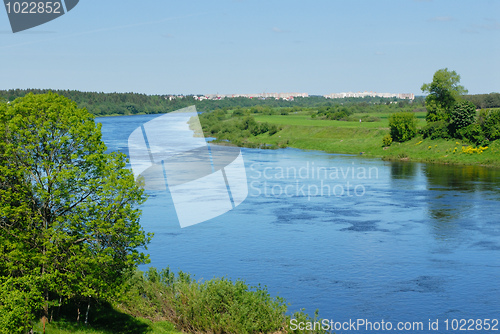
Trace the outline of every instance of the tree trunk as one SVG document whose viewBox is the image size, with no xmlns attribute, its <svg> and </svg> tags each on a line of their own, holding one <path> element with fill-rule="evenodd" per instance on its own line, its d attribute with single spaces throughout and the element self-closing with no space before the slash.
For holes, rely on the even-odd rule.
<svg viewBox="0 0 500 334">
<path fill-rule="evenodd" d="M 56 316 L 59 320 L 60 313 L 60 309 L 62 304 L 62 298 L 60 295 L 59 300 L 59 302 Z"/>
<path fill-rule="evenodd" d="M 88 301 L 88 305 L 87 307 L 85 321 L 85 325 L 88 325 L 88 318 L 90 306 L 90 300 Z"/>
</svg>

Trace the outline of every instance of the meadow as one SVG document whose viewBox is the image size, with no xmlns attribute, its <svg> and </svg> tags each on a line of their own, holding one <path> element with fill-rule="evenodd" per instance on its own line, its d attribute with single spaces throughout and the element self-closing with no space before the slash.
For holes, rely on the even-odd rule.
<svg viewBox="0 0 500 334">
<path fill-rule="evenodd" d="M 388 147 L 382 146 L 382 138 L 389 133 L 389 117 L 392 112 L 370 112 L 354 113 L 342 120 L 326 119 L 322 117 L 315 117 L 316 110 L 305 109 L 286 114 L 272 114 L 254 113 L 248 114 L 259 124 L 266 124 L 266 128 L 274 124 L 279 130 L 273 134 L 269 132 L 248 134 L 241 130 L 241 136 L 235 139 L 229 135 L 238 130 L 225 129 L 224 124 L 228 124 L 236 117 L 230 112 L 221 122 L 223 129 L 221 133 L 206 132 L 211 136 L 234 142 L 238 145 L 251 147 L 274 148 L 281 148 L 290 147 L 308 150 L 319 150 L 331 153 L 354 154 L 380 158 L 387 160 L 397 160 L 461 165 L 479 165 L 493 167 L 500 167 L 500 145 L 497 140 L 492 142 L 482 152 L 472 151 L 466 148 L 475 146 L 466 141 L 454 139 L 424 139 L 421 133 L 409 141 L 402 143 L 394 142 Z M 426 124 L 426 111 L 414 111 L 417 121 L 417 128 L 422 129 Z M 202 116 L 202 124 L 205 122 Z"/>
</svg>

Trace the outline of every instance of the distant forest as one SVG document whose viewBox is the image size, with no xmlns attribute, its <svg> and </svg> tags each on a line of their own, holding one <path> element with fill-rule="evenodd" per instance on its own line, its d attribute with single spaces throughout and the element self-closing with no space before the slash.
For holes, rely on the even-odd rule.
<svg viewBox="0 0 500 334">
<path fill-rule="evenodd" d="M 74 90 L 17 89 L 10 90 L 0 90 L 0 100 L 12 101 L 29 93 L 42 94 L 51 91 L 75 101 L 80 108 L 86 108 L 93 114 L 97 116 L 118 115 L 152 114 L 165 113 L 195 104 L 199 111 L 212 111 L 218 109 L 231 109 L 239 107 L 245 107 L 266 106 L 271 108 L 288 107 L 326 107 L 344 104 L 356 103 L 365 104 L 385 104 L 398 101 L 403 104 L 409 104 L 406 100 L 391 99 L 375 97 L 336 99 L 327 99 L 321 96 L 311 96 L 307 98 L 297 98 L 293 101 L 271 99 L 229 98 L 218 100 L 208 100 L 198 101 L 191 95 L 169 99 L 167 95 L 150 95 L 134 93 L 112 93 L 82 92 Z M 490 94 L 468 95 L 464 97 L 475 104 L 477 108 L 489 108 L 500 107 L 500 94 L 495 92 Z M 411 103 L 423 105 L 424 97 L 418 97 Z"/>
</svg>

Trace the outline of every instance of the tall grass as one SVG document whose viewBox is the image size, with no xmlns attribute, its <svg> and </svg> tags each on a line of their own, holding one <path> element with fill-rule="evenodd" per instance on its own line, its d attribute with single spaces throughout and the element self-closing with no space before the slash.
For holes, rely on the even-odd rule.
<svg viewBox="0 0 500 334">
<path fill-rule="evenodd" d="M 124 289 L 124 293 L 117 307 L 125 313 L 146 318 L 152 320 L 168 320 L 175 324 L 178 329 L 190 333 L 228 333 L 239 334 L 262 333 L 306 333 L 303 331 L 292 331 L 289 327 L 291 316 L 287 315 L 287 305 L 284 299 L 270 296 L 266 288 L 261 286 L 251 287 L 241 280 L 232 281 L 226 278 L 218 278 L 202 282 L 194 280 L 190 275 L 182 272 L 175 274 L 167 268 L 158 272 L 155 268 L 151 268 L 145 273 L 137 273 Z M 302 311 L 292 315 L 301 321 L 314 321 L 307 314 Z M 319 331 L 307 333 L 323 333 Z"/>
</svg>

